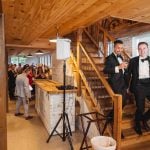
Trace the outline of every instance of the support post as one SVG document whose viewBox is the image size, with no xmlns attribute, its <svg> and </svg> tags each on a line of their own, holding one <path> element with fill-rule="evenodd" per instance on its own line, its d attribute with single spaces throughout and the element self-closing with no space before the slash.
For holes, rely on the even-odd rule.
<svg viewBox="0 0 150 150">
<path fill-rule="evenodd" d="M 0 68 L 0 84 L 2 87 L 0 91 L 0 150 L 7 150 L 7 132 L 6 115 L 6 109 L 7 93 L 7 73 L 6 66 L 7 68 L 6 61 L 6 55 L 5 46 L 4 29 L 4 15 L 2 14 L 0 14 L 0 61 L 1 59 Z"/>
<path fill-rule="evenodd" d="M 81 77 L 79 73 L 79 71 L 81 68 L 81 59 L 82 55 L 81 57 L 81 52 L 80 48 L 79 43 L 82 42 L 82 37 L 83 29 L 78 29 L 77 34 L 77 64 L 78 68 L 77 77 L 77 82 L 78 90 L 77 95 L 80 96 L 81 96 Z"/>
<path fill-rule="evenodd" d="M 117 150 L 120 150 L 121 148 L 121 135 L 122 121 L 122 97 L 121 95 L 117 95 L 115 96 L 114 97 L 114 120 L 113 131 L 113 135 L 117 143 Z"/>
</svg>

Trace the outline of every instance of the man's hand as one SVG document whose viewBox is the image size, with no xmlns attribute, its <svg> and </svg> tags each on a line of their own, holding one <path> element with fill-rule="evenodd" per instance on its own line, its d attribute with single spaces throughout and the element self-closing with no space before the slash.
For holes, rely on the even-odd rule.
<svg viewBox="0 0 150 150">
<path fill-rule="evenodd" d="M 126 69 L 128 65 L 128 63 L 127 62 L 123 62 L 117 67 L 120 69 Z"/>
</svg>

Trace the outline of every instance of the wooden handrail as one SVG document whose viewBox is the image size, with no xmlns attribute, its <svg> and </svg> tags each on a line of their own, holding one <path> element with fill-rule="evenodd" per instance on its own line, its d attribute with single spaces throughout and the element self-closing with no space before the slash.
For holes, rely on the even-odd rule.
<svg viewBox="0 0 150 150">
<path fill-rule="evenodd" d="M 87 53 L 85 49 L 84 48 L 80 42 L 79 44 L 80 46 L 85 55 L 91 64 L 97 75 L 100 79 L 105 87 L 110 96 L 113 97 L 115 94 L 106 80 L 100 73 L 97 68 L 95 64 L 91 58 Z"/>
<path fill-rule="evenodd" d="M 79 73 L 87 89 L 87 90 L 89 93 L 95 106 L 97 106 L 96 100 L 90 88 L 88 88 L 88 84 L 87 84 L 85 76 L 84 77 L 83 73 L 79 68 L 75 59 L 73 55 L 73 53 L 71 53 L 71 58 L 74 64 L 77 69 L 78 73 Z"/>
</svg>

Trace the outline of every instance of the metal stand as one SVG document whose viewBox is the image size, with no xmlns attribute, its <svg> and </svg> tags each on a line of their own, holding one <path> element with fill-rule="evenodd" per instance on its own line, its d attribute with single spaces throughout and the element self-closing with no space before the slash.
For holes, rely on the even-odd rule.
<svg viewBox="0 0 150 150">
<path fill-rule="evenodd" d="M 83 149 L 89 150 L 89 149 L 93 147 L 89 145 L 88 144 L 87 139 L 87 135 L 89 130 L 92 123 L 96 123 L 98 128 L 99 134 L 102 135 L 103 135 L 106 129 L 109 122 L 107 122 L 107 118 L 103 115 L 97 112 L 92 112 L 88 113 L 84 113 L 79 115 L 81 119 L 81 123 L 83 131 L 84 136 L 83 137 L 80 148 L 80 150 L 85 150 Z M 87 120 L 87 126 L 85 130 L 84 126 L 84 123 L 83 118 L 86 118 Z M 100 122 L 103 122 L 101 121 L 105 121 L 104 127 L 102 129 L 100 126 Z M 93 119 L 88 115 L 94 115 L 92 116 L 96 119 Z M 85 148 L 84 146 L 85 144 Z"/>
<path fill-rule="evenodd" d="M 47 142 L 47 144 L 53 135 L 55 131 L 58 135 L 59 135 L 62 140 L 62 141 L 66 141 L 66 137 L 67 138 L 70 145 L 71 150 L 74 150 L 71 137 L 72 135 L 71 129 L 69 121 L 68 115 L 65 111 L 65 109 L 66 105 L 65 107 L 66 98 L 65 100 L 66 96 L 65 98 L 66 90 L 66 62 L 64 59 L 63 72 L 64 78 L 63 93 L 63 114 L 62 112 L 61 116 L 55 126 L 48 138 L 46 142 Z M 58 126 L 62 119 L 63 123 L 63 133 L 61 134 L 56 130 Z"/>
</svg>

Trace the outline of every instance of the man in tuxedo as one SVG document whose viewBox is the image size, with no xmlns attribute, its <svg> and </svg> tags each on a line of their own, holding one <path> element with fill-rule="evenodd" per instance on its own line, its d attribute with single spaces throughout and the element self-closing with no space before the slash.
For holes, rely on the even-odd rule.
<svg viewBox="0 0 150 150">
<path fill-rule="evenodd" d="M 121 94 L 122 96 L 123 105 L 121 106 L 125 106 L 126 102 L 127 92 L 127 88 L 125 80 L 125 76 L 127 69 L 127 62 L 124 62 L 123 60 L 123 56 L 122 58 L 121 53 L 123 49 L 123 42 L 120 40 L 116 40 L 114 43 L 114 52 L 107 57 L 105 62 L 104 73 L 108 74 L 108 81 L 113 90 L 116 94 Z"/>
<path fill-rule="evenodd" d="M 132 58 L 129 63 L 128 70 L 128 84 L 130 84 L 130 86 L 129 90 L 134 94 L 136 103 L 136 107 L 137 107 L 135 115 L 135 130 L 140 136 L 142 133 L 141 126 L 140 122 L 142 121 L 144 126 L 146 130 L 149 130 L 149 126 L 148 126 L 147 122 L 150 118 L 150 110 L 144 113 L 145 109 L 145 98 L 149 98 L 150 96 L 150 58 L 148 55 L 148 44 L 145 42 L 141 42 L 138 44 L 138 48 L 139 56 Z"/>
</svg>

